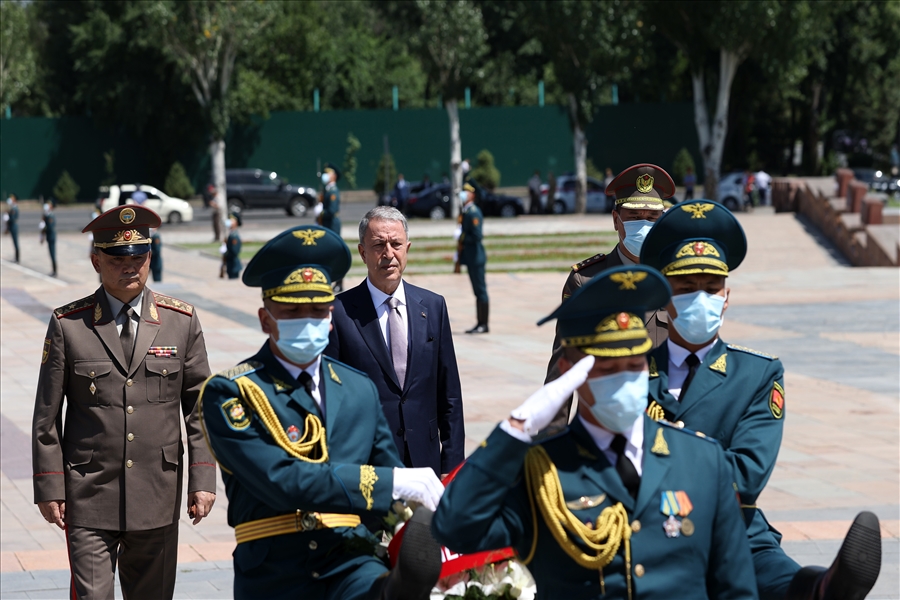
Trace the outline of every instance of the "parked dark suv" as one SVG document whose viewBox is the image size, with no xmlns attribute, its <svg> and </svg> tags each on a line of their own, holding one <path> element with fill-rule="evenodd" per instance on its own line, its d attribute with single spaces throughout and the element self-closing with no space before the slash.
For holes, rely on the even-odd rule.
<svg viewBox="0 0 900 600">
<path fill-rule="evenodd" d="M 317 194 L 316 189 L 292 185 L 273 172 L 259 169 L 227 169 L 226 174 L 226 190 L 227 204 L 229 212 L 239 212 L 247 209 L 264 208 L 284 208 L 288 215 L 303 217 L 316 202 Z M 205 194 L 210 196 L 209 185 Z M 211 199 L 206 197 L 207 202 Z"/>
</svg>

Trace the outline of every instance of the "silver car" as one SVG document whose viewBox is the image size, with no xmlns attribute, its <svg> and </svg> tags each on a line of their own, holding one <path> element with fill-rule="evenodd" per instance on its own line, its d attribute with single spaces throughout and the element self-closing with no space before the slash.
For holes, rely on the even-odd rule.
<svg viewBox="0 0 900 600">
<path fill-rule="evenodd" d="M 573 175 L 564 175 L 557 178 L 557 186 L 552 205 L 553 214 L 573 213 L 575 209 L 575 191 L 578 179 Z M 587 198 L 586 209 L 587 213 L 611 212 L 614 203 L 609 200 L 605 193 L 605 187 L 602 181 L 587 177 Z M 547 203 L 548 189 L 545 184 L 541 189 L 541 201 L 542 207 L 546 207 Z"/>
</svg>

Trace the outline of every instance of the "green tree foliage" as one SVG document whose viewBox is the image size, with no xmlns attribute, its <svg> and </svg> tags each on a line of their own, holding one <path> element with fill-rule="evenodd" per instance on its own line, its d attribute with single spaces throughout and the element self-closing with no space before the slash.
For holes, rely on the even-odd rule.
<svg viewBox="0 0 900 600">
<path fill-rule="evenodd" d="M 361 142 L 350 132 L 347 137 L 347 146 L 345 154 L 342 173 L 351 189 L 356 189 L 357 185 L 356 180 L 357 161 L 356 154 L 361 149 Z"/>
<path fill-rule="evenodd" d="M 384 195 L 386 190 L 392 189 L 397 180 L 397 173 L 395 164 L 392 155 L 388 154 L 383 154 L 377 169 L 375 182 L 373 186 L 373 190 L 379 198 Z M 387 178 L 387 186 L 385 186 L 385 178 Z"/>
<path fill-rule="evenodd" d="M 37 74 L 36 58 L 30 38 L 33 33 L 28 13 L 32 9 L 25 3 L 13 0 L 0 2 L 0 110 L 4 111 L 15 102 L 31 93 Z"/>
<path fill-rule="evenodd" d="M 67 170 L 64 170 L 53 189 L 54 197 L 62 204 L 69 204 L 73 203 L 77 200 L 77 196 L 81 188 L 70 175 Z"/>
<path fill-rule="evenodd" d="M 190 181 L 182 164 L 176 161 L 172 165 L 165 180 L 164 189 L 167 194 L 176 198 L 187 199 L 193 196 L 195 191 Z"/>
<path fill-rule="evenodd" d="M 493 154 L 488 149 L 483 149 L 478 153 L 475 167 L 470 170 L 469 177 L 474 180 L 480 185 L 490 190 L 494 189 L 500 185 L 501 177 L 501 172 L 495 167 Z"/>
<path fill-rule="evenodd" d="M 696 174 L 696 167 L 693 158 L 687 148 L 681 148 L 674 158 L 671 174 L 673 180 L 677 183 L 683 183 L 683 179 L 689 167 Z"/>
</svg>

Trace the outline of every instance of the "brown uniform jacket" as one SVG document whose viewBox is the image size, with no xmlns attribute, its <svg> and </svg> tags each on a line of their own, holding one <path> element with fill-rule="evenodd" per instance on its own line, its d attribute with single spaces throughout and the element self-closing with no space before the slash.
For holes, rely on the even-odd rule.
<svg viewBox="0 0 900 600">
<path fill-rule="evenodd" d="M 617 246 L 608 254 L 600 253 L 573 266 L 566 281 L 562 293 L 562 300 L 565 301 L 594 276 L 607 269 L 623 265 Z M 665 342 L 668 336 L 668 326 L 667 313 L 664 309 L 645 313 L 645 325 L 654 348 Z M 552 356 L 549 362 L 545 383 L 552 381 L 559 377 L 557 362 L 562 353 L 557 326 L 556 335 L 554 339 Z"/>
<path fill-rule="evenodd" d="M 215 491 L 215 465 L 203 437 L 195 407 L 201 387 L 210 373 L 202 330 L 192 305 L 145 290 L 131 364 L 127 366 L 113 314 L 102 286 L 92 295 L 54 310 L 45 340 L 33 419 L 34 501 L 66 500 L 66 524 L 83 527 L 122 531 L 145 530 L 170 525 L 178 519 L 183 473 L 181 422 L 185 422 L 190 461 L 187 491 Z M 63 429 L 63 398 L 67 401 Z"/>
</svg>

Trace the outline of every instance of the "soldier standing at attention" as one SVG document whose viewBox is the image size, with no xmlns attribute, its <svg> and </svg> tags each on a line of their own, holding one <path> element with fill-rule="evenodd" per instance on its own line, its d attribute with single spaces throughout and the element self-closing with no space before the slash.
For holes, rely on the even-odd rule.
<svg viewBox="0 0 900 600">
<path fill-rule="evenodd" d="M 162 278 L 163 262 L 162 264 L 161 250 L 162 242 L 157 228 L 153 228 L 151 231 L 151 247 L 150 268 L 152 276 L 154 282 L 161 282 Z"/>
<path fill-rule="evenodd" d="M 341 178 L 341 174 L 337 167 L 331 163 L 326 163 L 321 178 L 325 187 L 322 193 L 322 200 L 321 198 L 322 209 L 321 213 L 318 217 L 318 221 L 320 225 L 335 232 L 340 238 L 341 234 L 341 222 L 338 216 L 340 209 L 340 191 L 337 185 L 337 181 Z M 334 288 L 337 293 L 343 290 L 342 281 L 342 277 L 334 280 Z"/>
<path fill-rule="evenodd" d="M 878 518 L 871 512 L 859 513 L 834 564 L 829 571 L 817 566 L 802 568 L 780 548 L 781 534 L 769 525 L 756 502 L 774 469 L 781 442 L 786 411 L 783 364 L 775 356 L 722 341 L 718 332 L 730 302 L 726 278 L 743 262 L 748 245 L 741 224 L 725 206 L 705 199 L 679 203 L 659 219 L 643 243 L 640 262 L 659 270 L 666 278 L 674 292 L 668 308 L 668 340 L 650 352 L 650 387 L 648 415 L 713 436 L 721 443 L 732 470 L 744 512 L 759 592 L 763 599 L 862 599 L 874 585 L 880 569 L 881 546 Z"/>
<path fill-rule="evenodd" d="M 65 530 L 71 569 L 73 598 L 113 598 L 115 572 L 118 567 L 124 598 L 172 598 L 174 593 L 178 539 L 179 504 L 182 497 L 183 449 L 186 444 L 189 455 L 187 512 L 195 524 L 209 514 L 215 499 L 215 466 L 203 438 L 196 409 L 200 388 L 210 373 L 201 325 L 191 305 L 146 289 L 150 254 L 149 228 L 161 225 L 155 212 L 133 204 L 108 210 L 82 230 L 94 234 L 93 265 L 103 282 L 94 294 L 54 310 L 45 340 L 33 419 L 34 498 L 45 520 Z M 185 444 L 180 433 L 183 420 L 188 435 Z"/>
<path fill-rule="evenodd" d="M 245 285 L 262 288 L 262 306 L 257 310 L 261 328 L 270 337 L 253 357 L 207 380 L 201 395 L 201 411 L 209 442 L 222 471 L 229 502 L 227 523 L 235 528 L 234 598 L 391 599 L 421 600 L 427 598 L 441 571 L 441 550 L 430 534 L 431 515 L 444 489 L 431 467 L 403 468 L 374 384 L 365 374 L 322 354 L 328 344 L 334 294 L 330 281 L 344 276 L 352 263 L 348 247 L 336 233 L 318 226 L 299 226 L 279 234 L 258 251 L 242 274 Z M 384 516 L 397 499 L 421 503 L 407 527 L 396 567 L 391 571 L 375 551 L 379 542 L 361 521 Z"/>
<path fill-rule="evenodd" d="M 241 224 L 241 216 L 237 213 L 232 213 L 226 220 L 228 234 L 224 244 L 225 248 L 225 252 L 223 258 L 226 272 L 229 279 L 237 279 L 240 275 L 242 268 L 242 264 L 240 259 L 240 255 L 242 244 L 238 229 Z"/>
<path fill-rule="evenodd" d="M 52 276 L 56 278 L 57 274 L 56 247 L 56 218 L 54 212 L 54 204 L 52 200 L 43 204 L 43 215 L 40 224 L 40 243 L 43 244 L 45 240 L 47 243 L 52 265 Z"/>
<path fill-rule="evenodd" d="M 7 213 L 4 217 L 6 222 L 6 231 L 11 237 L 14 245 L 15 253 L 15 262 L 20 263 L 20 251 L 18 237 L 18 227 L 19 209 L 17 201 L 17 196 L 12 192 L 7 199 L 8 209 Z"/>
<path fill-rule="evenodd" d="M 671 291 L 663 276 L 643 265 L 617 267 L 595 276 L 540 324 L 555 317 L 565 351 L 560 359 L 561 376 L 531 396 L 502 422 L 471 456 L 447 488 L 433 520 L 436 539 L 455 552 L 470 553 L 512 546 L 535 577 L 538 598 L 593 599 L 602 597 L 659 600 L 751 599 L 757 597 L 753 569 L 730 466 L 716 442 L 644 417 L 649 377 L 646 354 L 652 346 L 644 324 L 644 314 L 668 303 Z M 533 436 L 546 427 L 576 389 L 579 397 L 578 415 L 570 426 L 536 441 Z"/>
<path fill-rule="evenodd" d="M 475 188 L 467 182 L 460 192 L 460 200 L 462 204 L 461 217 L 461 233 L 458 243 L 460 248 L 459 255 L 459 263 L 466 266 L 476 300 L 477 323 L 474 327 L 466 331 L 467 334 L 475 334 L 488 333 L 489 301 L 485 279 L 486 261 L 486 253 L 482 242 L 483 238 L 483 215 L 480 209 L 475 203 Z"/>
</svg>

